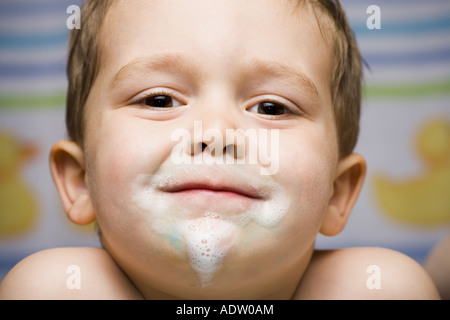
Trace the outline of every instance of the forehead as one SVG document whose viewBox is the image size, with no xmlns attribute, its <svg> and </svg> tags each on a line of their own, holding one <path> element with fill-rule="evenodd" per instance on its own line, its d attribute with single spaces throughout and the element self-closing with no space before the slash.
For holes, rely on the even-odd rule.
<svg viewBox="0 0 450 320">
<path fill-rule="evenodd" d="M 311 6 L 306 2 L 301 5 L 295 0 L 163 0 L 139 0 L 129 1 L 119 0 L 114 3 L 109 10 L 104 22 L 101 34 L 102 67 L 101 75 L 113 81 L 119 71 L 126 66 L 156 56 L 175 56 L 180 57 L 197 68 L 201 66 L 206 70 L 224 75 L 229 74 L 231 65 L 247 65 L 249 61 L 273 61 L 283 66 L 295 65 L 300 73 L 307 75 L 319 90 L 329 89 L 331 64 L 331 53 L 330 46 L 321 35 L 315 15 Z"/>
</svg>

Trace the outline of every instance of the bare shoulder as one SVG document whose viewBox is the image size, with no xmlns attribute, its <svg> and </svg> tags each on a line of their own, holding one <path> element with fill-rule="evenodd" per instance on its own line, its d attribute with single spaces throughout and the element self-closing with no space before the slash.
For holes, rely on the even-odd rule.
<svg viewBox="0 0 450 320">
<path fill-rule="evenodd" d="M 0 284 L 0 299 L 121 299 L 135 299 L 140 297 L 139 293 L 105 250 L 100 248 L 89 248 L 61 248 L 44 250 L 31 255 L 19 262 L 6 276 Z"/>
<path fill-rule="evenodd" d="M 439 295 L 433 282 L 425 270 L 416 261 L 401 253 L 389 249 L 369 247 L 359 247 L 346 249 L 319 251 L 314 253 L 311 263 L 300 284 L 295 298 L 302 299 L 410 299 L 439 299 Z"/>
<path fill-rule="evenodd" d="M 446 300 L 450 300 L 450 276 L 449 272 L 450 268 L 450 235 L 449 235 L 435 246 L 428 256 L 425 262 L 424 267 L 430 275 L 436 284 L 439 292 L 442 298 Z"/>
</svg>

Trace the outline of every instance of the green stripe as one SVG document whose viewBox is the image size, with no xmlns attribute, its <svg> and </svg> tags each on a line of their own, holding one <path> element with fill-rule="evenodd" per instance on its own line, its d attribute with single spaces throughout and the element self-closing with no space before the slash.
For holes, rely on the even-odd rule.
<svg viewBox="0 0 450 320">
<path fill-rule="evenodd" d="M 34 109 L 59 108 L 65 108 L 66 94 L 64 93 L 57 93 L 59 94 L 47 95 L 0 95 L 0 110 L 11 109 L 17 110 L 20 109 Z"/>
<path fill-rule="evenodd" d="M 444 81 L 431 83 L 425 83 L 414 85 L 370 85 L 363 88 L 363 93 L 366 98 L 413 98 L 427 96 L 447 94 L 450 93 L 450 79 Z"/>
</svg>

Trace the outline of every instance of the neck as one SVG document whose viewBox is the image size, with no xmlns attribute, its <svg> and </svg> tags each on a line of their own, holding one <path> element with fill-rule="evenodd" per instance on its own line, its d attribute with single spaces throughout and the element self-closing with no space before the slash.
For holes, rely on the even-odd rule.
<svg viewBox="0 0 450 320">
<path fill-rule="evenodd" d="M 132 279 L 145 299 L 152 300 L 169 300 L 173 299 L 192 300 L 287 300 L 292 298 L 295 294 L 299 283 L 307 268 L 313 252 L 313 247 L 311 247 L 301 260 L 291 266 L 286 266 L 280 265 L 279 270 L 272 270 L 265 272 L 260 268 L 238 275 L 224 272 L 216 275 L 210 285 L 201 287 L 196 283 L 188 281 L 193 279 L 188 275 L 179 281 L 165 281 L 159 285 L 136 279 Z"/>
</svg>

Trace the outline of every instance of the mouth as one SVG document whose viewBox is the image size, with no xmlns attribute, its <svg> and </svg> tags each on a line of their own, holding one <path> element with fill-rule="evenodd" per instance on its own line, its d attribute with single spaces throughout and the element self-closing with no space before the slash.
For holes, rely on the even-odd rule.
<svg viewBox="0 0 450 320">
<path fill-rule="evenodd" d="M 179 168 L 179 170 L 170 171 L 170 174 L 164 174 L 159 176 L 156 188 L 161 194 L 166 196 L 175 201 L 181 208 L 185 208 L 189 211 L 198 212 L 210 211 L 231 214 L 236 214 L 251 209 L 255 205 L 270 199 L 273 191 L 268 182 L 246 171 L 236 169 L 232 170 L 224 167 L 213 166 L 211 167 Z"/>
<path fill-rule="evenodd" d="M 164 171 L 149 175 L 140 175 L 136 181 L 137 193 L 135 197 L 139 207 L 143 208 L 159 217 L 169 216 L 170 220 L 206 218 L 210 222 L 215 220 L 220 221 L 230 218 L 233 223 L 243 226 L 252 221 L 267 227 L 272 227 L 284 214 L 285 209 L 290 205 L 282 186 L 271 178 L 264 176 L 259 176 L 251 171 L 244 168 L 212 165 L 214 166 L 183 166 L 165 169 Z"/>
<path fill-rule="evenodd" d="M 213 196 L 228 197 L 243 197 L 255 200 L 264 200 L 263 192 L 252 186 L 238 183 L 223 183 L 215 181 L 185 181 L 177 184 L 162 188 L 161 190 L 168 193 L 176 194 Z"/>
</svg>

